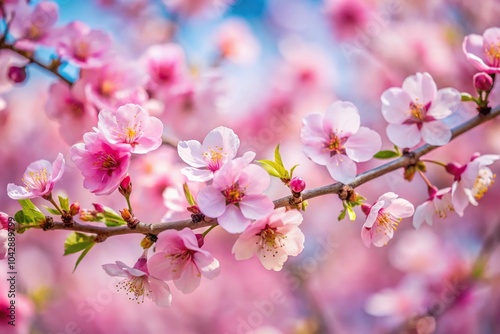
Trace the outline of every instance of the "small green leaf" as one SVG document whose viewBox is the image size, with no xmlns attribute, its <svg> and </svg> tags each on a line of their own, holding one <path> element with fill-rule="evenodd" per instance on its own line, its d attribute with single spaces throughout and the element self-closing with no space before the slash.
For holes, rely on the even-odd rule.
<svg viewBox="0 0 500 334">
<path fill-rule="evenodd" d="M 347 209 L 344 208 L 341 212 L 338 217 L 338 221 L 340 221 L 344 219 L 345 218 Z"/>
<path fill-rule="evenodd" d="M 278 144 L 275 149 L 274 154 L 275 162 L 279 165 L 284 168 L 284 166 L 282 160 L 281 155 L 279 151 L 280 144 Z"/>
<path fill-rule="evenodd" d="M 51 208 L 47 206 L 44 206 L 45 209 L 50 213 L 54 215 L 60 215 L 60 213 L 57 209 Z"/>
<path fill-rule="evenodd" d="M 280 178 L 282 178 L 282 174 L 284 174 L 285 173 L 280 173 L 280 169 L 282 171 L 284 171 L 284 168 L 278 165 L 276 162 L 268 160 L 258 160 L 257 162 L 261 163 L 263 168 L 272 176 Z"/>
<path fill-rule="evenodd" d="M 74 273 L 76 269 L 79 264 L 87 254 L 92 248 L 95 244 L 95 242 L 94 242 L 87 247 L 84 250 L 80 255 L 75 264 L 75 266 L 73 270 L 73 274 Z"/>
<path fill-rule="evenodd" d="M 22 200 L 18 200 L 22 208 L 22 211 L 23 215 L 21 216 L 20 214 L 16 213 L 17 217 L 16 221 L 21 224 L 38 223 L 45 219 L 45 215 L 28 199 L 24 199 Z M 19 219 L 18 221 L 17 219 L 18 217 Z"/>
<path fill-rule="evenodd" d="M 102 215 L 105 225 L 109 227 L 114 226 L 118 226 L 125 225 L 126 223 L 123 218 L 112 209 L 108 207 L 104 207 L 104 211 Z"/>
<path fill-rule="evenodd" d="M 64 255 L 72 254 L 80 251 L 86 248 L 95 243 L 95 236 L 91 235 L 87 235 L 79 232 L 72 232 L 66 239 L 64 245 Z"/>
<path fill-rule="evenodd" d="M 29 222 L 27 221 L 23 211 L 21 210 L 20 210 L 16 212 L 14 216 L 15 221 L 19 223 L 20 224 L 28 224 Z"/>
<path fill-rule="evenodd" d="M 389 159 L 394 158 L 399 156 L 398 152 L 396 152 L 388 150 L 378 151 L 374 156 L 374 158 L 381 159 Z"/>
<path fill-rule="evenodd" d="M 394 151 L 398 154 L 399 157 L 401 154 L 401 152 L 398 146 L 396 145 L 392 146 L 394 147 Z"/>
<path fill-rule="evenodd" d="M 69 212 L 69 198 L 65 198 L 61 196 L 58 196 L 60 207 L 61 205 L 61 209 L 67 212 Z"/>
<path fill-rule="evenodd" d="M 299 164 L 295 165 L 290 169 L 290 179 L 293 178 L 293 173 L 295 169 L 295 168 L 299 166 Z"/>
<path fill-rule="evenodd" d="M 462 92 L 461 95 L 461 100 L 462 102 L 475 101 L 475 99 L 472 95 L 468 93 Z"/>
<path fill-rule="evenodd" d="M 306 200 L 302 201 L 301 205 L 302 211 L 306 211 L 306 209 L 309 205 L 308 201 L 304 201 Z"/>
<path fill-rule="evenodd" d="M 348 206 L 347 209 L 347 211 L 349 218 L 350 221 L 355 221 L 356 219 L 356 214 L 352 207 L 350 206 Z"/>
<path fill-rule="evenodd" d="M 183 185 L 183 189 L 185 197 L 188 202 L 191 206 L 195 206 L 196 204 L 196 203 L 193 197 L 187 184 L 188 183 L 184 183 Z"/>
</svg>

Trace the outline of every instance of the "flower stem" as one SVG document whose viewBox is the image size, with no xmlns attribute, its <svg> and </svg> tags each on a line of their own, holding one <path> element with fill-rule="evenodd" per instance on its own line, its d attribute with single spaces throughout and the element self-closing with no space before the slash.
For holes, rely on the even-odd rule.
<svg viewBox="0 0 500 334">
<path fill-rule="evenodd" d="M 204 237 L 213 229 L 217 226 L 219 225 L 217 224 L 212 225 L 209 229 L 208 229 L 204 232 L 202 234 L 203 238 Z"/>
<path fill-rule="evenodd" d="M 133 214 L 133 212 L 130 200 L 130 196 L 124 196 L 126 200 L 129 211 L 132 216 Z"/>
<path fill-rule="evenodd" d="M 444 163 L 438 161 L 427 159 L 420 159 L 420 161 L 425 162 L 432 163 L 446 168 L 447 165 Z"/>
<path fill-rule="evenodd" d="M 53 199 L 51 192 L 48 196 L 44 196 L 43 198 L 49 201 L 56 209 L 62 216 L 64 213 L 60 207 L 58 205 Z"/>
<path fill-rule="evenodd" d="M 425 175 L 423 172 L 419 171 L 418 172 L 419 174 L 423 180 L 429 188 L 433 188 L 434 187 L 433 185 Z"/>
</svg>

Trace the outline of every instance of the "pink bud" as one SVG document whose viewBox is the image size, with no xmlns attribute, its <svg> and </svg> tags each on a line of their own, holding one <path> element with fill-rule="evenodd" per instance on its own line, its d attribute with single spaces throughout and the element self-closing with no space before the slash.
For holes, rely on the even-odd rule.
<svg viewBox="0 0 500 334">
<path fill-rule="evenodd" d="M 104 213 L 105 210 L 104 209 L 103 205 L 96 203 L 92 203 L 94 207 L 96 212 L 100 213 Z"/>
<path fill-rule="evenodd" d="M 290 188 L 293 192 L 298 193 L 300 193 L 305 189 L 306 185 L 305 181 L 300 177 L 294 177 L 290 182 Z"/>
<path fill-rule="evenodd" d="M 131 179 L 130 175 L 127 174 L 127 175 L 121 182 L 118 190 L 122 195 L 127 197 L 130 196 L 130 195 L 132 191 L 132 186 Z"/>
<path fill-rule="evenodd" d="M 475 74 L 473 78 L 473 80 L 474 88 L 478 91 L 488 91 L 492 88 L 493 84 L 493 80 L 491 76 L 486 73 L 482 72 L 478 72 L 480 73 Z"/>
<path fill-rule="evenodd" d="M 69 214 L 72 216 L 73 216 L 77 215 L 80 211 L 80 206 L 79 202 L 74 202 L 76 203 L 72 203 L 70 206 Z"/>
<path fill-rule="evenodd" d="M 364 203 L 361 205 L 361 209 L 366 216 L 368 216 L 372 207 L 371 205 Z"/>
<path fill-rule="evenodd" d="M 453 162 L 452 163 L 448 163 L 445 168 L 448 173 L 452 174 L 455 178 L 455 180 L 459 180 L 461 176 L 461 175 L 465 170 L 467 166 L 468 165 L 461 165 L 457 163 Z"/>
<path fill-rule="evenodd" d="M 8 70 L 8 78 L 15 83 L 21 83 L 25 81 L 27 76 L 26 69 L 26 67 L 11 66 Z"/>
</svg>

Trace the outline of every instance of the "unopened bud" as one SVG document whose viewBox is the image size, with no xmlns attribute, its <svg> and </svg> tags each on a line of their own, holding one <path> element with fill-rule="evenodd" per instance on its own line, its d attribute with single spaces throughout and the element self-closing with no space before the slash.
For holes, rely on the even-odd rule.
<svg viewBox="0 0 500 334">
<path fill-rule="evenodd" d="M 290 182 L 290 189 L 295 193 L 300 193 L 305 190 L 306 184 L 302 177 L 293 177 L 291 181 Z"/>
<path fill-rule="evenodd" d="M 99 213 L 103 213 L 105 212 L 104 207 L 103 205 L 96 203 L 92 203 L 92 204 L 94 207 L 95 211 Z"/>
<path fill-rule="evenodd" d="M 8 77 L 12 82 L 17 83 L 21 83 L 25 81 L 27 76 L 26 69 L 26 67 L 11 66 L 8 70 Z"/>
<path fill-rule="evenodd" d="M 127 222 L 130 221 L 133 217 L 129 210 L 130 209 L 124 208 L 126 209 L 120 210 L 121 217 Z"/>
<path fill-rule="evenodd" d="M 488 74 L 484 72 L 480 72 L 476 74 L 475 74 L 473 78 L 473 80 L 474 88 L 478 91 L 490 91 L 493 86 L 493 81 L 492 77 Z"/>
<path fill-rule="evenodd" d="M 465 170 L 467 166 L 468 165 L 461 165 L 457 163 L 453 162 L 452 163 L 448 163 L 445 168 L 448 173 L 453 175 L 455 178 L 455 180 L 459 180 L 462 174 Z"/>
<path fill-rule="evenodd" d="M 132 191 L 132 185 L 130 175 L 127 175 L 121 182 L 118 190 L 123 196 L 128 197 L 129 197 Z"/>
<path fill-rule="evenodd" d="M 72 217 L 73 216 L 77 215 L 80 211 L 80 207 L 79 202 L 75 202 L 70 205 L 69 213 Z"/>
</svg>

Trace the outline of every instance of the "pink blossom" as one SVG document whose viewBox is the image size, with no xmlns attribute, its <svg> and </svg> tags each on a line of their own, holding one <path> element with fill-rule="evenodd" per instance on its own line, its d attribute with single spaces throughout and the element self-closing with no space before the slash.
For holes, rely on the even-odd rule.
<svg viewBox="0 0 500 334">
<path fill-rule="evenodd" d="M 46 105 L 46 112 L 49 118 L 59 121 L 59 132 L 64 140 L 68 143 L 72 144 L 81 140 L 85 132 L 90 132 L 97 122 L 97 111 L 93 105 L 87 99 L 85 93 L 84 85 L 82 81 L 78 81 L 70 87 L 66 83 L 58 81 L 50 86 L 49 90 L 48 99 Z"/>
<path fill-rule="evenodd" d="M 60 57 L 81 68 L 89 68 L 102 66 L 108 58 L 111 44 L 111 40 L 107 33 L 99 30 L 92 29 L 82 22 L 75 21 L 60 29 L 61 36 L 57 39 L 56 51 Z"/>
<path fill-rule="evenodd" d="M 60 152 L 52 165 L 49 161 L 43 160 L 39 160 L 32 163 L 27 167 L 22 180 L 24 182 L 24 186 L 20 186 L 10 183 L 7 186 L 8 196 L 15 200 L 49 196 L 56 182 L 61 178 L 64 171 L 65 163 L 64 156 Z"/>
<path fill-rule="evenodd" d="M 8 255 L 8 233 L 9 217 L 6 213 L 2 212 L 0 212 L 0 260 L 5 259 Z"/>
<path fill-rule="evenodd" d="M 365 27 L 370 18 L 370 14 L 372 11 L 372 5 L 365 1 L 359 0 L 327 0 L 325 3 L 325 10 L 328 16 L 328 20 L 331 25 L 336 36 L 340 39 L 345 39 L 355 37 L 359 35 L 359 31 Z M 375 12 L 373 16 L 377 15 Z"/>
<path fill-rule="evenodd" d="M 432 77 L 427 73 L 417 73 L 405 79 L 401 88 L 394 87 L 387 90 L 381 95 L 382 107 L 382 113 L 385 119 L 389 124 L 387 128 L 387 134 L 390 140 L 395 144 L 401 147 L 410 148 L 418 144 L 422 138 L 427 143 L 433 145 L 443 145 L 449 142 L 451 138 L 451 130 L 443 123 L 439 120 L 451 115 L 459 106 L 461 99 L 461 95 L 455 88 L 446 88 L 438 90 Z"/>
<path fill-rule="evenodd" d="M 129 267 L 120 261 L 116 261 L 115 264 L 106 264 L 101 265 L 108 275 L 116 277 L 124 277 L 124 279 L 117 284 L 118 291 L 123 290 L 125 291 L 127 295 L 131 295 L 128 299 L 137 301 L 138 304 L 144 301 L 145 295 L 149 298 L 157 305 L 161 307 L 169 307 L 171 303 L 172 297 L 169 287 L 165 282 L 149 274 L 147 260 L 145 257 L 141 257 L 137 261 L 133 268 Z"/>
<path fill-rule="evenodd" d="M 500 73 L 500 28 L 494 27 L 485 30 L 482 36 L 475 34 L 471 34 L 465 37 L 462 46 L 465 54 L 469 62 L 479 70 L 488 73 Z"/>
<path fill-rule="evenodd" d="M 219 262 L 209 252 L 202 249 L 203 241 L 203 236 L 199 235 L 195 235 L 191 229 L 186 228 L 181 231 L 172 230 L 168 230 L 160 234 L 156 243 L 156 253 L 149 259 L 148 264 L 151 273 L 155 276 L 165 280 L 173 280 L 176 287 L 184 293 L 189 293 L 195 290 L 199 286 L 202 275 L 208 279 L 212 279 L 218 276 L 220 272 Z"/>
<path fill-rule="evenodd" d="M 235 256 L 237 260 L 243 260 L 251 258 L 255 253 L 266 269 L 278 271 L 282 269 L 284 263 L 288 258 L 288 256 L 296 256 L 302 252 L 305 238 L 298 226 L 302 223 L 303 218 L 299 211 L 295 210 L 286 211 L 284 207 L 275 210 L 269 215 L 254 222 L 242 233 L 232 248 L 232 252 Z"/>
<path fill-rule="evenodd" d="M 368 248 L 372 244 L 377 247 L 381 247 L 387 244 L 389 240 L 393 238 L 394 232 L 401 221 L 404 218 L 412 216 L 414 212 L 414 206 L 405 199 L 399 198 L 397 194 L 391 192 L 387 192 L 381 196 L 373 206 L 365 204 L 362 205 L 363 212 L 368 216 L 361 231 L 361 239 Z"/>
<path fill-rule="evenodd" d="M 251 220 L 263 218 L 273 210 L 274 206 L 272 200 L 262 192 L 268 187 L 270 180 L 269 174 L 261 167 L 250 163 L 255 154 L 252 152 L 247 152 L 244 156 L 227 162 L 222 167 L 214 176 L 212 185 L 208 186 L 200 191 L 196 199 L 200 210 L 204 214 L 209 217 L 217 218 L 220 226 L 230 233 L 239 233 L 244 231 L 250 225 Z"/>
<path fill-rule="evenodd" d="M 98 129 L 111 144 L 120 144 L 131 145 L 131 153 L 142 154 L 147 153 L 156 149 L 160 146 L 162 142 L 163 124 L 158 118 L 151 116 L 141 106 L 133 104 L 127 104 L 118 108 L 116 112 L 106 110 L 102 110 L 99 114 Z"/>
<path fill-rule="evenodd" d="M 15 18 L 13 21 L 10 31 L 17 39 L 15 45 L 17 48 L 28 51 L 33 51 L 37 45 L 51 45 L 53 37 L 52 30 L 58 18 L 59 9 L 57 3 L 50 1 L 44 1 L 39 3 L 34 7 L 29 6 L 25 1 L 22 1 L 13 8 L 16 14 Z"/>
<path fill-rule="evenodd" d="M 459 216 L 463 216 L 463 212 L 469 203 L 476 206 L 479 205 L 477 201 L 481 199 L 493 183 L 495 176 L 487 166 L 500 159 L 500 155 L 481 155 L 476 154 L 471 158 L 471 162 L 463 166 L 453 163 L 447 165 L 447 171 L 456 177 L 452 187 L 452 202 L 456 212 Z"/>
<path fill-rule="evenodd" d="M 191 181 L 205 182 L 213 178 L 215 172 L 221 168 L 225 163 L 231 160 L 235 157 L 240 144 L 240 140 L 233 130 L 222 126 L 216 128 L 208 133 L 202 144 L 196 140 L 180 141 L 177 146 L 178 153 L 182 160 L 191 166 L 183 168 L 181 172 Z"/>
<path fill-rule="evenodd" d="M 242 20 L 233 19 L 227 20 L 219 27 L 219 29 L 216 34 L 215 41 L 221 58 L 227 59 L 236 63 L 243 63 L 241 64 L 252 62 L 257 56 L 260 50 L 259 45 L 246 22 Z"/>
<path fill-rule="evenodd" d="M 365 127 L 360 127 L 360 117 L 357 108 L 350 102 L 337 101 L 330 106 L 325 115 L 317 114 L 313 114 L 306 116 L 303 120 L 303 126 L 301 132 L 301 139 L 304 144 L 303 151 L 307 157 L 316 163 L 326 166 L 331 176 L 338 181 L 345 183 L 351 182 L 355 177 L 357 172 L 357 168 L 355 162 L 360 162 L 370 160 L 373 156 L 381 147 L 381 140 L 379 135 L 374 131 Z"/>
<path fill-rule="evenodd" d="M 12 89 L 14 85 L 13 81 L 9 79 L 9 71 L 12 66 L 23 67 L 27 65 L 29 61 L 25 58 L 9 50 L 0 50 L 0 93 L 5 93 Z"/>
<path fill-rule="evenodd" d="M 413 218 L 413 225 L 417 230 L 424 221 L 429 225 L 432 226 L 434 217 L 437 217 L 443 219 L 447 217 L 448 213 L 454 211 L 451 194 L 451 188 L 449 187 L 438 190 L 438 189 L 434 187 L 429 189 L 429 198 L 423 203 L 416 208 Z"/>
<path fill-rule="evenodd" d="M 225 10 L 229 5 L 236 0 L 169 0 L 162 0 L 166 7 L 171 11 L 181 16 L 185 17 L 189 17 L 193 16 L 210 14 L 210 12 L 221 12 Z"/>
<path fill-rule="evenodd" d="M 116 60 L 108 63 L 99 68 L 85 69 L 81 71 L 81 79 L 84 84 L 87 98 L 100 109 L 115 109 L 127 103 L 142 104 L 147 100 L 147 94 L 143 87 L 146 77 L 135 65 L 121 60 Z"/>
<path fill-rule="evenodd" d="M 104 137 L 102 133 L 90 132 L 85 134 L 83 138 L 84 142 L 73 145 L 70 150 L 71 158 L 80 170 L 85 179 L 83 184 L 84 188 L 98 195 L 107 195 L 116 190 L 122 180 L 126 176 L 130 163 L 130 148 L 122 145 L 114 145 L 108 142 Z"/>
</svg>

